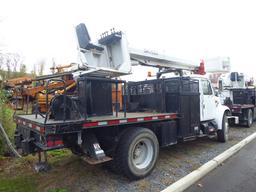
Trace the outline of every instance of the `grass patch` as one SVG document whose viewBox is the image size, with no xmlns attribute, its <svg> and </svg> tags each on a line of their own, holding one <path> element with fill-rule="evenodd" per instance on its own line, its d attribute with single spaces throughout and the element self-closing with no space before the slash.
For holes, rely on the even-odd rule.
<svg viewBox="0 0 256 192">
<path fill-rule="evenodd" d="M 48 151 L 47 153 L 49 157 L 49 160 L 50 164 L 56 165 L 60 163 L 62 163 L 63 159 L 65 159 L 65 157 L 70 157 L 71 155 L 71 154 L 70 150 L 66 149 L 60 149 L 58 150 Z"/>
<path fill-rule="evenodd" d="M 48 155 L 52 157 L 64 157 L 72 153 L 67 149 L 58 149 L 60 150 L 56 150 L 50 151 L 49 150 Z"/>
<path fill-rule="evenodd" d="M 33 192 L 37 191 L 36 189 L 36 185 L 34 181 L 31 177 L 17 177 L 13 178 L 1 178 L 0 181 L 0 192 Z"/>
</svg>

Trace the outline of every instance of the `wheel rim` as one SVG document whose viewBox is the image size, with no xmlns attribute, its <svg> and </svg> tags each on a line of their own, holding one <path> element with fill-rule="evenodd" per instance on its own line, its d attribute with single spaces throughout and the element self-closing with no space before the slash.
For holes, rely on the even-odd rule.
<svg viewBox="0 0 256 192">
<path fill-rule="evenodd" d="M 135 167 L 139 169 L 143 169 L 150 165 L 151 162 L 153 158 L 153 143 L 150 139 L 146 138 L 142 138 L 144 139 L 139 140 L 136 144 L 132 152 L 132 162 Z"/>
<path fill-rule="evenodd" d="M 252 123 L 252 111 L 250 109 L 249 113 L 248 122 L 249 120 L 249 125 L 253 124 Z"/>
<path fill-rule="evenodd" d="M 228 138 L 229 126 L 228 121 L 226 115 L 225 118 L 224 127 L 225 125 L 224 129 L 225 127 L 225 140 L 229 139 Z"/>
</svg>

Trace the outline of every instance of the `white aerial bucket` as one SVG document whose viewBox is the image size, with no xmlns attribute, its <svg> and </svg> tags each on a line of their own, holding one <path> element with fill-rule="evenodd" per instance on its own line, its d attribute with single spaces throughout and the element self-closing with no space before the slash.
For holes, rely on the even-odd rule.
<svg viewBox="0 0 256 192">
<path fill-rule="evenodd" d="M 129 74 L 131 71 L 131 64 L 127 41 L 125 34 L 122 32 L 116 32 L 112 30 L 110 34 L 104 33 L 98 41 L 97 43 L 91 43 L 90 37 L 87 30 L 85 24 L 79 24 L 76 28 L 77 35 L 80 54 L 80 60 L 84 66 L 89 68 L 98 70 L 98 76 L 101 72 L 103 77 L 107 74 L 111 77 Z"/>
</svg>

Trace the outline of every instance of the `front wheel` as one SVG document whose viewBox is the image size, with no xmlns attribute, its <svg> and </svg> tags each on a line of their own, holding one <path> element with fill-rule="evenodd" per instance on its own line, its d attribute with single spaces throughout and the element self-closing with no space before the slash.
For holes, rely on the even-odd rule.
<svg viewBox="0 0 256 192">
<path fill-rule="evenodd" d="M 217 137 L 218 141 L 223 142 L 229 141 L 228 140 L 228 135 L 229 127 L 227 115 L 227 112 L 224 112 L 222 120 L 222 129 L 217 131 Z"/>
<path fill-rule="evenodd" d="M 159 144 L 156 136 L 151 130 L 144 128 L 136 128 L 129 131 L 127 131 L 121 138 L 115 155 L 116 159 L 114 159 L 116 166 L 119 170 L 120 173 L 122 173 L 130 179 L 139 179 L 144 177 L 150 174 L 154 168 L 158 157 L 159 149 Z"/>
<path fill-rule="evenodd" d="M 246 125 L 249 129 L 253 123 L 253 113 L 251 109 L 248 109 L 247 112 L 247 118 Z"/>
</svg>

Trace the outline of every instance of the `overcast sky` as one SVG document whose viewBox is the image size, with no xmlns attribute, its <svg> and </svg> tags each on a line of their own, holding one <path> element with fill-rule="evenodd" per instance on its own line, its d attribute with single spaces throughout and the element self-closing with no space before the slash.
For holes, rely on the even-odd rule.
<svg viewBox="0 0 256 192">
<path fill-rule="evenodd" d="M 62 0 L 56 1 L 45 0 L 41 1 L 14 0 L 2 1 L 0 8 L 0 50 L 16 51 L 22 53 L 25 57 L 25 61 L 27 65 L 31 65 L 42 58 L 48 58 L 49 61 L 53 56 L 57 63 L 68 63 L 77 57 L 74 26 L 82 22 L 86 24 L 92 39 L 97 40 L 102 32 L 114 27 L 123 31 L 127 34 L 129 45 L 130 47 L 153 50 L 170 56 L 197 61 L 218 56 L 229 56 L 231 60 L 232 71 L 238 70 L 252 76 L 256 72 L 255 67 L 256 60 L 255 56 L 256 44 L 256 1 L 242 0 L 160 0 L 156 1 L 144 0 L 129 0 L 125 1 L 119 0 L 98 1 L 96 0 L 66 1 Z"/>
</svg>

